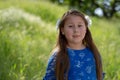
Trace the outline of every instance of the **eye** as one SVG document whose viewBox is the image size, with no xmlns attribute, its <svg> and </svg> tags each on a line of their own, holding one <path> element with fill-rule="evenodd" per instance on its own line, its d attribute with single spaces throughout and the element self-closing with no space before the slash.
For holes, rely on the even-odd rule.
<svg viewBox="0 0 120 80">
<path fill-rule="evenodd" d="M 71 28 L 74 26 L 70 25 L 67 27 Z"/>
<path fill-rule="evenodd" d="M 78 25 L 78 27 L 82 27 L 82 25 Z"/>
</svg>

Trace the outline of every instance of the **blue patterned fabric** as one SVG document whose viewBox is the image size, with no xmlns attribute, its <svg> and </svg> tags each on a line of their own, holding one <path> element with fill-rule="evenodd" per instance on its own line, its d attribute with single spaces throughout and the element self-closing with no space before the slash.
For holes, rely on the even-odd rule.
<svg viewBox="0 0 120 80">
<path fill-rule="evenodd" d="M 96 73 L 96 67 L 94 58 L 93 54 L 89 48 L 87 48 L 80 50 L 75 50 L 68 48 L 67 47 L 68 53 L 68 54 L 70 62 L 70 66 L 68 74 L 68 80 L 97 80 Z M 56 80 L 54 67 L 55 63 L 55 54 L 51 56 L 48 62 L 48 64 L 45 76 L 44 76 L 43 80 Z"/>
</svg>

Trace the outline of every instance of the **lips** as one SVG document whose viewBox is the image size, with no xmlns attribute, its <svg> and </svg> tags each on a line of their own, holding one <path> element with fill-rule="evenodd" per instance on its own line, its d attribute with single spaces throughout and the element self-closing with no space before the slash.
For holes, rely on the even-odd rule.
<svg viewBox="0 0 120 80">
<path fill-rule="evenodd" d="M 80 35 L 73 35 L 74 38 L 76 38 L 80 37 Z"/>
</svg>

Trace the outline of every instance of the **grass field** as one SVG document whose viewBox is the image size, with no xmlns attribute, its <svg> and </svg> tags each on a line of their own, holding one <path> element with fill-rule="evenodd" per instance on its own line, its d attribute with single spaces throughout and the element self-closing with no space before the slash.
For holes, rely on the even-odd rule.
<svg viewBox="0 0 120 80">
<path fill-rule="evenodd" d="M 36 1 L 30 0 L 26 0 L 22 1 L 16 0 L 0 0 L 0 80 L 42 80 L 43 75 L 45 74 L 45 70 L 47 65 L 47 61 L 50 55 L 50 53 L 55 44 L 57 36 L 57 32 L 55 26 L 55 24 L 58 18 L 60 18 L 63 13 L 67 10 L 66 6 L 62 7 L 43 0 L 34 0 Z M 120 50 L 120 25 L 119 21 L 120 19 L 114 18 L 110 19 L 91 17 L 93 22 L 92 27 L 90 27 L 94 40 L 101 53 L 103 62 L 103 66 L 104 72 L 106 72 L 105 80 L 120 80 L 120 59 L 119 61 L 120 55 L 119 56 Z"/>
</svg>

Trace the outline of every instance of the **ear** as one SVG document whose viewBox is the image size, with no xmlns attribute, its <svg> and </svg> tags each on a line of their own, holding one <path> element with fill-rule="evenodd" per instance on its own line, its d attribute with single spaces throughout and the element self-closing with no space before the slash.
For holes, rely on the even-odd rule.
<svg viewBox="0 0 120 80">
<path fill-rule="evenodd" d="M 86 28 L 85 33 L 86 35 L 87 30 Z"/>
<path fill-rule="evenodd" d="M 64 28 L 61 28 L 61 32 L 64 36 Z"/>
</svg>

